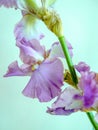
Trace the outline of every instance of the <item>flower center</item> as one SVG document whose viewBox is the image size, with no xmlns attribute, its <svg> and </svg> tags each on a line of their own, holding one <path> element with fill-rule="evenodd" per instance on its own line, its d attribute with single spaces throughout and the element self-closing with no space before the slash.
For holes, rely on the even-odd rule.
<svg viewBox="0 0 98 130">
<path fill-rule="evenodd" d="M 37 69 L 38 69 L 38 68 L 41 63 L 41 61 L 38 61 L 36 64 L 32 65 L 31 70 L 34 71 Z"/>
</svg>

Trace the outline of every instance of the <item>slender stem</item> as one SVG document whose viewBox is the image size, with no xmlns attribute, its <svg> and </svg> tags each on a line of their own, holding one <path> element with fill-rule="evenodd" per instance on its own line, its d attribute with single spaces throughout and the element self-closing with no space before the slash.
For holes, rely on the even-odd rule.
<svg viewBox="0 0 98 130">
<path fill-rule="evenodd" d="M 98 125 L 94 119 L 94 117 L 92 113 L 90 112 L 88 112 L 86 113 L 89 119 L 95 130 L 98 130 Z"/>
<path fill-rule="evenodd" d="M 75 85 L 76 87 L 78 82 L 77 76 L 75 71 L 74 66 L 72 62 L 72 60 L 70 56 L 66 42 L 64 36 L 60 37 L 59 36 L 59 40 L 60 42 L 65 56 L 67 64 L 69 68 L 69 72 L 70 71 L 73 82 Z"/>
<path fill-rule="evenodd" d="M 67 63 L 69 68 L 70 74 L 71 72 L 72 79 L 77 89 L 77 85 L 78 81 L 77 77 L 74 66 L 72 62 L 72 60 L 70 56 L 66 42 L 64 36 L 60 37 L 59 36 L 59 40 L 61 44 L 63 50 L 66 60 Z M 98 124 L 95 122 L 93 114 L 90 112 L 88 112 L 86 113 L 92 125 L 95 130 L 98 130 Z"/>
</svg>

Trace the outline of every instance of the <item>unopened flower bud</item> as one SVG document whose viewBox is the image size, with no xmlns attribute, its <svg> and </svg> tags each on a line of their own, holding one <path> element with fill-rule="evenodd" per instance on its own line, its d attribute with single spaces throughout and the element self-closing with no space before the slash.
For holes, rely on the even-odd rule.
<svg viewBox="0 0 98 130">
<path fill-rule="evenodd" d="M 61 21 L 60 16 L 59 18 L 58 13 L 57 15 L 55 11 L 44 10 L 43 12 L 42 10 L 41 19 L 45 24 L 48 28 L 50 30 L 58 37 L 63 36 L 62 22 Z"/>
</svg>

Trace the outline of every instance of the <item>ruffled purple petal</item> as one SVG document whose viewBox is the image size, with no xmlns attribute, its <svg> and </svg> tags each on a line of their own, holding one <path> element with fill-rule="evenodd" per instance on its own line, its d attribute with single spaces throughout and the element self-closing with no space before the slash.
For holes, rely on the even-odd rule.
<svg viewBox="0 0 98 130">
<path fill-rule="evenodd" d="M 40 64 L 39 68 L 34 71 L 29 82 L 25 88 L 24 87 L 23 94 L 26 96 L 33 98 L 38 98 L 40 102 L 45 102 L 49 101 L 59 94 L 61 90 L 61 86 L 63 85 L 63 66 L 60 60 L 59 59 L 55 59 L 55 60 L 50 62 L 48 61 L 49 62 L 46 61 L 41 64 Z"/>
<path fill-rule="evenodd" d="M 60 115 L 68 115 L 76 111 L 77 111 L 82 108 L 82 101 L 80 100 L 75 100 L 74 96 L 77 94 L 80 94 L 79 90 L 78 90 L 74 88 L 68 87 L 69 88 L 65 88 L 65 89 L 58 97 L 56 101 L 52 104 L 52 108 L 48 108 L 47 112 L 51 114 Z"/>
<path fill-rule="evenodd" d="M 26 76 L 30 74 L 31 72 L 31 66 L 26 65 L 22 65 L 21 68 L 19 67 L 17 61 L 15 61 L 8 66 L 8 70 L 6 74 L 5 73 L 4 77 L 15 76 Z"/>
<path fill-rule="evenodd" d="M 76 64 L 75 67 L 77 70 L 77 71 L 81 73 L 82 72 L 90 71 L 90 67 L 84 62 L 79 62 L 77 66 Z"/>
<path fill-rule="evenodd" d="M 65 106 L 64 109 L 62 106 L 61 108 L 57 108 L 53 109 L 52 108 L 48 108 L 47 113 L 54 115 L 69 115 L 74 112 L 74 109 L 69 110 L 65 110 Z"/>
<path fill-rule="evenodd" d="M 92 107 L 92 106 L 94 103 L 96 99 L 97 97 L 98 99 L 98 88 L 95 77 L 95 73 L 93 72 L 84 72 L 86 73 L 81 73 L 81 77 L 79 83 L 79 85 L 77 86 L 79 86 L 83 93 L 83 95 L 81 99 L 83 100 L 84 106 L 84 107 L 88 108 Z"/>
<path fill-rule="evenodd" d="M 0 0 L 0 6 L 4 6 L 8 8 L 13 8 L 11 7 L 17 8 L 17 0 Z"/>
<path fill-rule="evenodd" d="M 59 57 L 64 58 L 65 57 L 63 52 L 62 49 L 62 48 L 59 42 L 55 42 L 52 46 L 51 50 L 50 51 L 49 58 L 54 58 Z M 71 58 L 73 55 L 72 49 L 73 49 L 70 43 L 68 41 L 67 44 Z"/>
<path fill-rule="evenodd" d="M 77 94 L 81 95 L 79 94 L 81 94 L 79 90 L 78 90 L 74 88 L 69 87 L 65 88 L 65 89 L 58 97 L 56 101 L 52 104 L 52 108 L 54 109 L 55 108 L 60 108 L 60 107 L 64 108 L 65 106 L 65 110 L 78 109 L 80 109 L 82 106 L 82 101 L 80 100 L 75 100 L 74 96 Z"/>
<path fill-rule="evenodd" d="M 81 90 L 82 90 L 83 94 L 82 96 L 78 95 L 76 97 L 74 97 L 83 101 L 83 104 L 85 108 L 89 108 L 93 105 L 95 101 L 96 95 L 98 92 L 98 90 L 96 86 L 97 86 L 97 83 L 95 77 L 96 77 L 95 73 L 91 72 L 90 73 L 90 68 L 86 63 L 82 62 L 79 62 L 81 63 L 77 63 L 79 64 L 74 67 L 78 70 L 77 71 L 81 74 L 81 77 L 78 85 Z"/>
<path fill-rule="evenodd" d="M 40 29 L 40 23 L 39 25 L 40 21 L 36 19 L 36 18 L 29 14 L 25 14 L 27 15 L 24 15 L 20 22 L 16 25 L 14 32 L 16 39 L 17 40 L 19 41 L 24 38 L 27 40 L 35 39 L 39 39 L 38 40 L 43 38 L 44 36 Z"/>
<path fill-rule="evenodd" d="M 26 64 L 27 64 L 31 65 L 37 63 L 35 62 L 42 61 L 44 59 L 45 49 L 44 47 L 40 45 L 39 41 L 34 39 L 30 41 L 26 41 L 25 39 L 20 40 L 22 41 L 17 41 L 16 45 L 19 47 L 20 51 L 20 57 L 22 61 Z"/>
</svg>

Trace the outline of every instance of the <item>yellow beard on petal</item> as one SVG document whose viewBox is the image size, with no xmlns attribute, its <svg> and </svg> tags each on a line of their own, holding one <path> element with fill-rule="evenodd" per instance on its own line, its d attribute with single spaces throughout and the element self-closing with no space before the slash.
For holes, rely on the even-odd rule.
<svg viewBox="0 0 98 130">
<path fill-rule="evenodd" d="M 32 71 L 36 70 L 39 66 L 40 65 L 36 64 L 32 66 L 31 69 Z"/>
</svg>

